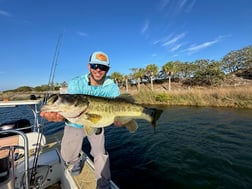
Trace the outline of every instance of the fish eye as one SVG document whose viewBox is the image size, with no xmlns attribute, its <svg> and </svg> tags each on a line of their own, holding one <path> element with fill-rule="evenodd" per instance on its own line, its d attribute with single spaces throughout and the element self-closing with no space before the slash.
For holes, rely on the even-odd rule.
<svg viewBox="0 0 252 189">
<path fill-rule="evenodd" d="M 55 94 L 53 94 L 50 99 L 51 99 L 51 102 L 54 103 L 58 100 L 59 96 Z"/>
</svg>

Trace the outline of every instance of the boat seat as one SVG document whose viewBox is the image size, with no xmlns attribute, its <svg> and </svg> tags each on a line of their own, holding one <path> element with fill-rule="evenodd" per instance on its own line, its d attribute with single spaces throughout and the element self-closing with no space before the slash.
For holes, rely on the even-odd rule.
<svg viewBox="0 0 252 189">
<path fill-rule="evenodd" d="M 0 138 L 0 148 L 6 146 L 24 146 L 24 141 L 21 135 L 13 135 L 15 136 L 3 137 L 5 138 Z M 27 135 L 28 141 L 28 146 L 29 152 L 30 152 L 36 149 L 37 146 L 38 148 L 38 138 L 40 134 L 41 133 L 35 132 L 25 133 L 26 137 Z M 0 158 L 5 157 L 9 152 L 9 150 L 5 149 L 7 150 L 0 150 Z M 41 144 L 42 146 L 46 144 L 46 139 L 44 135 L 41 135 Z M 22 150 L 17 149 L 18 152 L 22 154 L 23 153 Z"/>
</svg>

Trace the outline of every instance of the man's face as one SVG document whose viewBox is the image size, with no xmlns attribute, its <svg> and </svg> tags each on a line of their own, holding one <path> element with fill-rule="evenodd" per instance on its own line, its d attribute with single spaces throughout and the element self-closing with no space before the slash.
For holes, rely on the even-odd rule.
<svg viewBox="0 0 252 189">
<path fill-rule="evenodd" d="M 109 67 L 103 65 L 97 64 L 88 64 L 88 67 L 92 76 L 94 80 L 99 82 L 99 81 L 103 80 L 103 79 L 106 75 L 107 71 L 108 73 Z"/>
</svg>

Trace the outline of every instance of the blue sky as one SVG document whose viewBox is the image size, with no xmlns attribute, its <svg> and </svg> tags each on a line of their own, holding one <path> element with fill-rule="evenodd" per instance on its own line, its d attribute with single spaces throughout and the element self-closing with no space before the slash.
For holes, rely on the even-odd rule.
<svg viewBox="0 0 252 189">
<path fill-rule="evenodd" d="M 110 57 L 112 67 L 109 73 L 118 72 L 129 75 L 131 68 L 144 68 L 150 64 L 155 64 L 160 67 L 169 61 L 192 61 L 200 59 L 219 60 L 232 50 L 237 50 L 252 44 L 252 0 L 246 0 L 70 0 L 0 0 L 0 90 L 14 89 L 21 86 L 36 86 L 48 83 L 52 63 L 59 35 L 64 33 L 61 49 L 59 53 L 54 81 L 61 83 L 69 80 L 73 77 L 87 72 L 87 64 L 89 56 L 93 51 L 100 50 L 106 52 Z"/>
</svg>

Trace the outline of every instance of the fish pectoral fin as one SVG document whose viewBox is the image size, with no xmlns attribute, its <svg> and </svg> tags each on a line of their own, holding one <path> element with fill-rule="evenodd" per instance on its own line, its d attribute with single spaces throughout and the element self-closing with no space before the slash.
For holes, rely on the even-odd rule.
<svg viewBox="0 0 252 189">
<path fill-rule="evenodd" d="M 138 129 L 138 125 L 136 121 L 135 120 L 131 120 L 125 124 L 123 125 L 130 131 L 128 132 L 133 133 Z"/>
<path fill-rule="evenodd" d="M 138 129 L 138 125 L 136 121 L 129 117 L 119 116 L 118 116 L 114 118 L 114 121 L 118 121 L 122 123 L 121 124 L 127 128 L 129 132 L 133 133 Z"/>
<path fill-rule="evenodd" d="M 102 116 L 95 114 L 86 114 L 87 117 L 86 117 L 90 122 L 94 123 L 98 123 L 102 118 Z"/>
<path fill-rule="evenodd" d="M 84 128 L 85 133 L 89 136 L 95 133 L 96 132 L 96 128 L 85 125 Z"/>
</svg>

